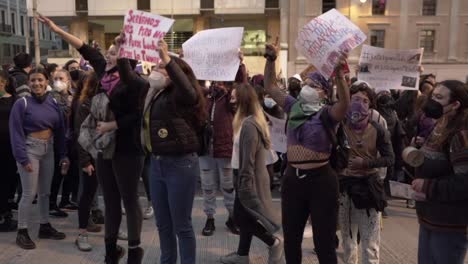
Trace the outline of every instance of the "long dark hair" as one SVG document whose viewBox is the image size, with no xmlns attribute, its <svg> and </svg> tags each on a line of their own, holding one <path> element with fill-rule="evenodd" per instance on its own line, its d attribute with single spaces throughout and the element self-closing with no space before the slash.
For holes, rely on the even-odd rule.
<svg viewBox="0 0 468 264">
<path fill-rule="evenodd" d="M 49 76 L 46 70 L 42 67 L 38 67 L 33 69 L 29 72 L 28 77 L 28 81 L 29 79 L 30 78 L 32 74 L 41 74 L 46 78 L 44 79 L 49 80 Z"/>
<path fill-rule="evenodd" d="M 447 122 L 447 126 L 436 141 L 439 144 L 445 144 L 455 135 L 457 131 L 462 130 L 468 128 L 468 88 L 465 84 L 460 81 L 456 80 L 447 80 L 437 84 L 445 87 L 450 91 L 450 98 L 449 102 L 452 103 L 456 101 L 460 102 L 460 107 L 456 111 L 452 118 Z"/>
<path fill-rule="evenodd" d="M 171 59 L 178 65 L 188 78 L 192 85 L 195 89 L 197 96 L 197 102 L 194 108 L 194 118 L 196 119 L 198 127 L 201 127 L 207 119 L 208 117 L 207 111 L 205 107 L 205 98 L 203 94 L 203 91 L 199 84 L 198 80 L 197 80 L 193 71 L 189 65 L 183 60 L 175 56 L 171 56 Z"/>
<path fill-rule="evenodd" d="M 99 85 L 98 86 L 99 82 L 96 73 L 93 71 L 88 71 L 83 74 L 79 80 L 79 84 L 82 88 L 79 93 L 79 102 L 82 103 L 87 99 L 91 99 L 97 93 Z"/>
</svg>

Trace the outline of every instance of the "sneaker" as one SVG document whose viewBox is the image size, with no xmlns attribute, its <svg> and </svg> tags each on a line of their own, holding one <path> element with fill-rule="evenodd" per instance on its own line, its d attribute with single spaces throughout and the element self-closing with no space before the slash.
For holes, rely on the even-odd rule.
<svg viewBox="0 0 468 264">
<path fill-rule="evenodd" d="M 127 233 L 123 231 L 119 231 L 118 235 L 118 239 L 121 240 L 128 240 L 128 235 Z"/>
<path fill-rule="evenodd" d="M 61 202 L 59 206 L 60 209 L 67 211 L 74 211 L 78 210 L 78 205 L 70 201 L 71 202 Z"/>
<path fill-rule="evenodd" d="M 145 209 L 144 214 L 144 219 L 151 219 L 149 218 L 153 217 L 154 213 L 153 207 L 151 206 L 149 206 Z"/>
<path fill-rule="evenodd" d="M 205 236 L 212 236 L 214 234 L 215 228 L 215 222 L 214 218 L 207 218 L 205 225 L 205 226 L 202 231 L 202 235 Z"/>
<path fill-rule="evenodd" d="M 269 248 L 268 263 L 271 264 L 281 264 L 285 263 L 285 259 L 284 252 L 283 243 L 281 239 L 277 237 L 275 243 L 275 244 L 270 247 Z"/>
<path fill-rule="evenodd" d="M 8 213 L 7 213 L 2 216 L 0 216 L 0 232 L 9 232 L 16 231 L 17 229 L 18 222 L 17 221 L 12 219 L 12 215 Z"/>
<path fill-rule="evenodd" d="M 229 218 L 226 223 L 225 222 L 227 228 L 228 228 L 230 232 L 236 235 L 239 235 L 240 233 L 238 226 L 236 225 L 232 217 L 229 217 Z"/>
<path fill-rule="evenodd" d="M 91 216 L 90 216 L 88 220 L 87 231 L 91 233 L 97 233 L 101 231 L 102 229 L 102 227 L 94 223 Z"/>
<path fill-rule="evenodd" d="M 44 239 L 61 240 L 65 239 L 66 235 L 64 233 L 60 232 L 59 232 L 54 228 L 52 227 L 50 223 L 46 223 L 48 224 L 40 224 L 39 233 L 39 238 Z"/>
<path fill-rule="evenodd" d="M 20 247 L 27 250 L 31 249 L 35 249 L 36 247 L 35 243 L 33 242 L 29 236 L 28 231 L 27 229 L 19 229 L 17 234 L 16 243 L 19 247 Z"/>
<path fill-rule="evenodd" d="M 91 245 L 88 241 L 88 235 L 86 234 L 79 234 L 76 240 L 75 241 L 76 246 L 77 246 L 80 251 L 84 251 L 87 252 L 92 250 L 92 246 Z"/>
<path fill-rule="evenodd" d="M 406 207 L 411 209 L 415 209 L 416 208 L 416 204 L 415 200 L 407 200 L 407 205 Z"/>
<path fill-rule="evenodd" d="M 52 216 L 59 218 L 64 218 L 68 217 L 68 214 L 60 209 L 59 207 L 55 206 L 51 206 L 49 211 L 49 215 Z"/>
<path fill-rule="evenodd" d="M 128 258 L 127 263 L 130 264 L 141 264 L 144 254 L 144 250 L 140 247 L 136 247 L 138 248 L 132 248 L 128 250 Z"/>
<path fill-rule="evenodd" d="M 238 252 L 233 252 L 229 254 L 220 258 L 220 262 L 224 264 L 249 264 L 249 257 L 247 256 L 240 256 L 236 253 Z"/>
<path fill-rule="evenodd" d="M 97 224 L 104 224 L 104 215 L 102 211 L 103 210 L 97 209 L 91 211 L 91 217 L 94 223 Z"/>
</svg>

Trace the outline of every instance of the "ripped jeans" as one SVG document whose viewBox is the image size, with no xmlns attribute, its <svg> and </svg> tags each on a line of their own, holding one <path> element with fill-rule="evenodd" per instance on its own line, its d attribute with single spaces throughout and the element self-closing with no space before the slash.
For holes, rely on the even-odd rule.
<svg viewBox="0 0 468 264">
<path fill-rule="evenodd" d="M 211 156 L 202 156 L 199 158 L 200 172 L 204 202 L 204 211 L 207 216 L 214 216 L 216 212 L 216 194 L 219 187 L 224 195 L 224 204 L 231 217 L 233 214 L 234 202 L 235 196 L 233 182 L 233 171 L 231 167 L 231 159 L 225 158 L 214 158 Z"/>
</svg>

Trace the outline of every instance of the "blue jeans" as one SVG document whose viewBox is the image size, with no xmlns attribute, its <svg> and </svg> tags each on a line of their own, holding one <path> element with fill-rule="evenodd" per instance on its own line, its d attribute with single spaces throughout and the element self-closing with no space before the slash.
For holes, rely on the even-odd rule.
<svg viewBox="0 0 468 264">
<path fill-rule="evenodd" d="M 52 179 L 54 172 L 54 157 L 53 138 L 48 141 L 33 138 L 28 136 L 26 139 L 26 149 L 28 157 L 34 171 L 30 172 L 26 171 L 22 165 L 18 163 L 17 165 L 21 180 L 22 188 L 23 191 L 18 211 L 18 228 L 21 229 L 28 228 L 29 215 L 32 209 L 32 202 L 36 194 L 38 194 L 38 201 L 40 216 L 40 223 L 43 224 L 49 223 L 49 198 Z"/>
<path fill-rule="evenodd" d="M 467 234 L 460 232 L 453 232 L 435 231 L 420 225 L 419 235 L 418 258 L 418 264 L 443 264 L 447 263 L 454 264 L 463 264 L 467 249 Z"/>
<path fill-rule="evenodd" d="M 161 253 L 160 264 L 175 264 L 177 260 L 177 240 L 179 244 L 181 264 L 191 264 L 196 262 L 196 241 L 193 229 L 191 216 L 196 187 L 196 182 L 200 172 L 198 159 L 197 155 L 195 153 L 179 156 L 152 156 L 152 172 L 150 175 L 150 186 L 152 201 L 155 212 L 155 218 L 157 227 L 159 234 Z"/>
<path fill-rule="evenodd" d="M 223 194 L 224 198 L 224 204 L 229 213 L 229 217 L 233 215 L 234 201 L 235 196 L 233 184 L 233 171 L 231 167 L 231 159 L 225 158 L 214 158 L 211 156 L 202 156 L 199 160 L 201 171 L 201 179 L 204 202 L 204 211 L 207 216 L 214 216 L 216 212 L 216 194 L 219 186 Z"/>
</svg>

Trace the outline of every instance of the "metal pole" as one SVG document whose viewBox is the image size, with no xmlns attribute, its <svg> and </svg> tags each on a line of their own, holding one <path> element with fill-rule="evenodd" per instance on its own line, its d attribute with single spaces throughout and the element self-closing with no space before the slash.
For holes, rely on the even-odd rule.
<svg viewBox="0 0 468 264">
<path fill-rule="evenodd" d="M 40 55 L 39 36 L 39 32 L 37 16 L 37 0 L 33 0 L 33 11 L 34 21 L 33 19 L 34 25 L 33 24 L 34 30 L 34 37 L 35 55 L 35 62 L 37 68 L 40 64 Z"/>
</svg>

